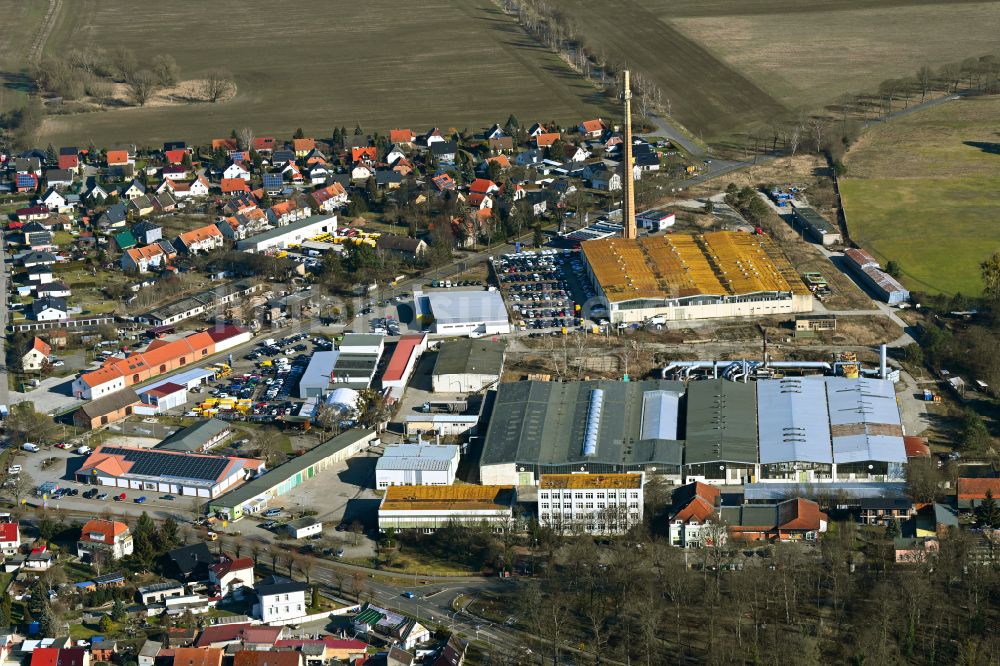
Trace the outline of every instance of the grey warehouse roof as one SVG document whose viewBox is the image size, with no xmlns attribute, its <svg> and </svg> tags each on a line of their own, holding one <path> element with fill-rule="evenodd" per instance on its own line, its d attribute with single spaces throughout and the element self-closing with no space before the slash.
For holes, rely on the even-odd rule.
<svg viewBox="0 0 1000 666">
<path fill-rule="evenodd" d="M 830 419 L 834 461 L 839 464 L 873 461 L 903 463 L 907 461 L 900 416 L 893 385 L 889 380 L 865 378 L 853 379 L 842 377 L 830 377 L 825 380 Z"/>
<path fill-rule="evenodd" d="M 300 388 L 305 387 L 318 387 L 325 390 L 330 385 L 330 378 L 333 372 L 334 367 L 340 354 L 338 351 L 315 351 L 311 357 L 306 369 L 301 377 L 299 382 Z"/>
<path fill-rule="evenodd" d="M 442 324 L 457 324 L 475 322 L 508 322 L 508 315 L 499 291 L 450 291 L 428 293 L 425 297 L 428 301 L 435 321 Z"/>
<path fill-rule="evenodd" d="M 175 432 L 156 445 L 156 449 L 186 452 L 195 452 L 201 450 L 205 445 L 209 441 L 224 431 L 229 429 L 229 425 L 225 422 L 218 419 L 207 419 L 199 422 Z"/>
<path fill-rule="evenodd" d="M 663 439 L 642 439 L 641 425 L 645 393 L 651 391 L 684 392 L 682 382 L 656 380 L 629 382 L 599 380 L 580 382 L 544 382 L 526 381 L 500 384 L 480 463 L 484 466 L 516 462 L 525 464 L 562 465 L 573 462 L 588 462 L 630 465 L 651 463 L 680 466 L 684 449 L 680 442 Z M 596 388 L 603 391 L 597 435 L 596 453 L 586 457 L 583 451 L 592 393 Z"/>
<path fill-rule="evenodd" d="M 731 462 L 756 464 L 758 460 L 757 445 L 756 392 L 754 383 L 738 383 L 720 379 L 693 381 L 688 385 L 685 465 L 715 462 Z"/>
<path fill-rule="evenodd" d="M 445 471 L 458 454 L 458 447 L 454 445 L 412 444 L 395 444 L 387 447 L 376 465 L 376 470 L 404 470 Z"/>
<path fill-rule="evenodd" d="M 760 463 L 765 464 L 792 462 L 805 462 L 829 464 L 833 462 L 825 385 L 822 377 L 796 377 L 777 380 L 758 380 L 757 385 L 757 412 L 759 435 Z"/>
<path fill-rule="evenodd" d="M 466 374 L 493 375 L 499 376 L 502 372 L 505 349 L 505 344 L 501 341 L 494 342 L 486 339 L 475 339 L 464 338 L 441 343 L 433 371 L 433 375 Z"/>
</svg>

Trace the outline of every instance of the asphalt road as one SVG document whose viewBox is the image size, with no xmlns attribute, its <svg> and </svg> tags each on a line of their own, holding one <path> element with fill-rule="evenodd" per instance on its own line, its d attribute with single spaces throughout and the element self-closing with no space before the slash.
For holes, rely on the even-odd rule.
<svg viewBox="0 0 1000 666">
<path fill-rule="evenodd" d="M 8 310 L 8 290 L 9 270 L 5 250 L 6 241 L 0 232 L 0 404 L 9 406 L 9 392 L 6 359 L 6 333 Z"/>
</svg>

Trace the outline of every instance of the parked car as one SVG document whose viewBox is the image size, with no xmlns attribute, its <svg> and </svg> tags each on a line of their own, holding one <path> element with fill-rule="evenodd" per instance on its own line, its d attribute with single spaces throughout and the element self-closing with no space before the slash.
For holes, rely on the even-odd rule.
<svg viewBox="0 0 1000 666">
<path fill-rule="evenodd" d="M 120 493 L 122 494 L 117 495 L 114 497 L 115 501 L 125 501 L 127 497 L 125 493 Z"/>
<path fill-rule="evenodd" d="M 89 499 L 95 498 L 98 494 L 98 489 L 91 489 L 84 492 L 83 495 L 84 498 Z"/>
<path fill-rule="evenodd" d="M 22 470 L 22 466 L 18 464 L 14 464 L 8 468 L 8 474 L 15 475 L 19 474 Z"/>
<path fill-rule="evenodd" d="M 145 503 L 146 499 L 146 497 L 144 496 L 140 496 L 134 499 L 134 503 L 140 504 Z"/>
<path fill-rule="evenodd" d="M 105 492 L 106 493 L 101 493 L 97 495 L 95 499 L 100 500 L 105 500 L 107 499 L 109 495 Z"/>
</svg>

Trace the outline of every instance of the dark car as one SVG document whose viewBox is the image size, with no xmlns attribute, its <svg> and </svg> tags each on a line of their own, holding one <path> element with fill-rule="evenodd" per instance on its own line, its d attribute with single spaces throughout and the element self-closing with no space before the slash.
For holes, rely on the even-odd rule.
<svg viewBox="0 0 1000 666">
<path fill-rule="evenodd" d="M 96 488 L 85 491 L 82 496 L 87 499 L 91 499 L 97 496 L 99 491 Z"/>
</svg>

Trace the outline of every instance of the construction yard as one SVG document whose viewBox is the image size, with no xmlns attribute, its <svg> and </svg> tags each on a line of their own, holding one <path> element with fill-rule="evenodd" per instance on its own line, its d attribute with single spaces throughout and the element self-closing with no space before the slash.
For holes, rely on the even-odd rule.
<svg viewBox="0 0 1000 666">
<path fill-rule="evenodd" d="M 924 292 L 975 295 L 981 292 L 979 264 L 1000 247 L 1000 228 L 994 223 L 1000 211 L 1000 143 L 995 130 L 1000 122 L 1000 97 L 955 100 L 869 130 L 846 155 L 847 177 L 840 181 L 850 238 L 885 263 L 891 259 L 900 265 L 903 283 L 911 289 Z"/>
<path fill-rule="evenodd" d="M 612 113 L 604 98 L 554 54 L 542 48 L 488 0 L 437 0 L 404 9 L 385 0 L 366 3 L 332 3 L 314 0 L 283 4 L 227 0 L 207 4 L 191 0 L 152 5 L 116 0 L 84 0 L 64 5 L 45 52 L 54 55 L 88 44 L 112 44 L 133 49 L 143 63 L 159 52 L 175 56 L 183 79 L 197 78 L 210 69 L 222 67 L 233 73 L 238 93 L 227 101 L 195 103 L 124 108 L 48 118 L 42 129 L 43 142 L 110 144 L 131 141 L 144 145 L 179 139 L 202 141 L 229 134 L 230 128 L 251 126 L 260 134 L 289 135 L 301 126 L 307 134 L 329 136 L 335 126 L 354 127 L 357 122 L 367 131 L 385 132 L 392 127 L 477 129 L 515 114 L 524 122 L 542 121 L 573 122 Z M 193 28 L 189 18 L 196 13 L 199 17 Z M 254 55 L 234 58 L 233 53 Z"/>
</svg>

